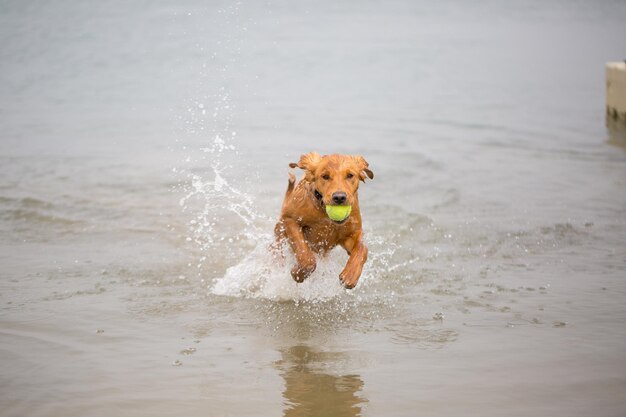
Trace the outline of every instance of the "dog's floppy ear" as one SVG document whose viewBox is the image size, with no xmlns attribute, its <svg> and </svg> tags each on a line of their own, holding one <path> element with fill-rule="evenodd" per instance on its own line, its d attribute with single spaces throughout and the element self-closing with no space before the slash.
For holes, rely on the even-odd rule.
<svg viewBox="0 0 626 417">
<path fill-rule="evenodd" d="M 314 172 L 317 166 L 322 158 L 317 152 L 311 152 L 306 154 L 301 155 L 300 159 L 298 163 L 290 163 L 289 165 L 292 169 L 297 167 L 306 170 L 306 178 L 312 181 Z"/>
<path fill-rule="evenodd" d="M 358 155 L 360 156 L 352 156 L 355 160 L 359 170 L 359 179 L 364 182 L 365 182 L 365 180 L 366 176 L 373 180 L 374 176 L 374 173 L 369 169 L 369 165 L 368 162 L 363 158 L 365 157 Z"/>
</svg>

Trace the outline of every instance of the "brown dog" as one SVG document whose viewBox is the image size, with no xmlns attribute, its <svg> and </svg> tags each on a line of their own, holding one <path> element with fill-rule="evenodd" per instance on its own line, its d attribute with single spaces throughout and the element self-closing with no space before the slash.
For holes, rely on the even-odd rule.
<svg viewBox="0 0 626 417">
<path fill-rule="evenodd" d="M 368 251 L 362 240 L 362 227 L 357 192 L 360 181 L 365 181 L 366 176 L 373 180 L 374 175 L 365 159 L 361 156 L 336 155 L 338 154 L 320 156 L 316 151 L 301 156 L 299 163 L 289 163 L 290 168 L 300 168 L 306 171 L 303 179 L 295 186 L 295 176 L 291 173 L 279 220 L 275 227 L 276 243 L 279 249 L 286 240 L 295 254 L 296 264 L 291 271 L 291 275 L 298 282 L 302 282 L 316 269 L 316 260 L 314 253 L 323 255 L 339 244 L 350 254 L 347 263 L 339 277 L 346 288 L 354 288 L 361 274 L 363 265 L 366 261 Z M 325 205 L 348 205 L 352 207 L 349 217 L 340 222 L 333 221 L 326 215 Z"/>
</svg>

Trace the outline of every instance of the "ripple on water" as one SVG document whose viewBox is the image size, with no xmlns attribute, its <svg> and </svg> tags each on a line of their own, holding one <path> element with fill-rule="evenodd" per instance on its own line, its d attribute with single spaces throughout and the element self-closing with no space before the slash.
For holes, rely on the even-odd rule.
<svg viewBox="0 0 626 417">
<path fill-rule="evenodd" d="M 440 348 L 456 340 L 458 336 L 458 332 L 442 325 L 443 317 L 442 313 L 436 313 L 432 320 L 418 319 L 410 321 L 402 320 L 385 325 L 384 330 L 391 334 L 390 341 L 395 344 L 402 345 L 410 345 L 424 349 L 435 349 Z"/>
</svg>

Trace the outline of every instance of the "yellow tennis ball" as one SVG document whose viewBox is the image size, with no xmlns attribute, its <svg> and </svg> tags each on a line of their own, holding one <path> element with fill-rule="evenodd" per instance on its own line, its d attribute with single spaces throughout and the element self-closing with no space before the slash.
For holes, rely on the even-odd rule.
<svg viewBox="0 0 626 417">
<path fill-rule="evenodd" d="M 332 221 L 340 222 L 346 219 L 350 215 L 351 211 L 351 205 L 326 205 L 325 208 L 328 216 Z"/>
</svg>

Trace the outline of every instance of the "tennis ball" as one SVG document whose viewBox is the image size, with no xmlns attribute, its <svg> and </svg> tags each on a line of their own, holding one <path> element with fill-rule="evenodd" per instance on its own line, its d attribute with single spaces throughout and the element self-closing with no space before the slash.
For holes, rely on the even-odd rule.
<svg viewBox="0 0 626 417">
<path fill-rule="evenodd" d="M 325 208 L 328 216 L 332 221 L 340 222 L 346 219 L 350 215 L 351 211 L 351 205 L 326 205 Z"/>
</svg>

